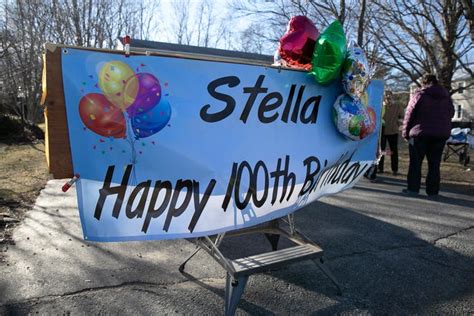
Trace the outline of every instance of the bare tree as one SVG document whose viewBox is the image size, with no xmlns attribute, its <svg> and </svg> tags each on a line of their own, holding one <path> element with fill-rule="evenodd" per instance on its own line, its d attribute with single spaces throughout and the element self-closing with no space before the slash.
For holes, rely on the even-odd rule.
<svg viewBox="0 0 474 316">
<path fill-rule="evenodd" d="M 253 22 L 243 31 L 245 38 L 238 49 L 253 52 L 259 52 L 263 45 L 248 45 L 251 43 L 260 43 L 262 40 L 271 43 L 270 47 L 276 47 L 279 38 L 284 34 L 286 26 L 292 16 L 300 14 L 305 14 L 306 7 L 294 4 L 289 0 L 277 0 L 269 2 L 259 3 L 254 1 L 244 0 L 232 0 L 231 7 L 234 14 L 234 19 L 237 21 L 242 18 L 249 19 Z M 265 51 L 265 53 L 271 53 L 271 51 Z"/>
<path fill-rule="evenodd" d="M 275 43 L 281 37 L 290 18 L 295 15 L 305 15 L 315 22 L 316 26 L 321 30 L 335 20 L 337 20 L 344 26 L 346 33 L 350 36 L 355 33 L 359 45 L 367 49 L 373 48 L 374 44 L 367 45 L 370 38 L 365 37 L 366 30 L 368 26 L 365 22 L 370 17 L 372 10 L 371 1 L 359 0 L 277 0 L 267 3 L 259 4 L 246 0 L 233 0 L 232 7 L 240 17 L 255 17 L 255 23 L 259 23 L 261 28 L 266 31 L 255 34 Z M 354 10 L 354 8 L 360 8 L 360 10 Z"/>
<path fill-rule="evenodd" d="M 465 41 L 469 36 L 466 19 L 463 18 L 463 8 L 460 2 L 453 0 L 432 0 L 428 1 L 414 0 L 408 0 L 398 1 L 388 0 L 375 3 L 380 16 L 371 20 L 372 34 L 376 36 L 382 48 L 383 53 L 380 57 L 379 62 L 403 73 L 410 78 L 412 82 L 419 84 L 416 80 L 425 72 L 433 72 L 437 74 L 442 84 L 452 93 L 458 90 L 451 87 L 452 78 L 456 70 L 462 68 L 472 76 L 473 73 L 469 66 L 469 54 L 473 49 L 473 44 L 471 40 Z"/>
<path fill-rule="evenodd" d="M 258 32 L 245 30 L 245 41 L 242 41 L 242 49 L 246 50 L 251 49 L 255 52 L 259 52 L 263 46 L 265 53 L 272 53 L 272 50 L 276 49 L 278 39 L 284 34 L 286 26 L 291 17 L 295 15 L 304 15 L 310 18 L 320 30 L 324 30 L 325 27 L 335 20 L 339 20 L 343 26 L 349 39 L 353 38 L 357 39 L 358 44 L 366 50 L 369 60 L 374 72 L 380 75 L 382 72 L 379 63 L 377 65 L 379 45 L 377 39 L 368 30 L 369 24 L 365 21 L 370 20 L 374 13 L 374 8 L 372 1 L 360 0 L 346 0 L 342 1 L 334 0 L 278 0 L 262 3 L 246 0 L 233 0 L 232 6 L 236 13 L 237 17 L 256 18 L 251 28 L 260 30 Z M 259 45 L 248 45 L 248 43 L 254 43 Z M 273 48 L 267 50 L 268 46 Z M 354 10 L 354 8 L 359 8 L 359 10 Z M 267 43 L 261 43 L 262 40 Z M 259 24 L 259 28 L 255 26 Z"/>
<path fill-rule="evenodd" d="M 173 37 L 169 40 L 175 41 L 179 44 L 190 44 L 191 39 L 192 35 L 192 30 L 188 27 L 190 23 L 190 13 L 189 15 L 191 5 L 190 0 L 177 0 L 172 2 L 172 9 L 173 21 L 171 25 L 170 33 Z"/>
<path fill-rule="evenodd" d="M 143 39 L 150 39 L 152 36 L 152 29 L 157 30 L 159 26 L 155 24 L 156 19 L 154 15 L 157 11 L 159 7 L 159 1 L 150 1 L 146 2 L 141 0 L 138 4 L 138 17 L 137 15 L 138 20 L 135 24 L 139 26 L 137 33 L 138 38 Z"/>
<path fill-rule="evenodd" d="M 260 54 L 263 54 L 267 48 L 266 48 L 269 44 L 269 42 L 265 35 L 262 31 L 260 24 L 252 23 L 241 33 L 240 40 L 240 49 L 247 52 L 252 52 Z M 273 43 L 269 45 L 274 46 Z"/>
<path fill-rule="evenodd" d="M 150 35 L 150 28 L 153 22 L 151 9 L 158 5 L 156 1 L 152 4 L 130 0 L 13 0 L 2 2 L 0 13 L 0 72 L 2 113 L 11 113 L 19 116 L 23 122 L 35 122 L 41 119 L 42 109 L 39 105 L 41 86 L 42 60 L 41 56 L 43 44 L 49 42 L 72 45 L 94 47 L 114 47 L 117 37 L 128 34 L 134 37 Z"/>
<path fill-rule="evenodd" d="M 18 1 L 15 7 L 9 7 L 8 3 L 4 3 L 3 13 L 4 13 L 3 19 L 2 40 L 0 44 L 4 55 L 1 62 L 0 79 L 4 88 L 4 107 L 11 112 L 19 116 L 23 122 L 32 121 L 39 115 L 40 111 L 36 104 L 39 97 L 40 89 L 41 61 L 39 52 L 42 52 L 42 43 L 45 39 L 46 30 L 46 26 L 39 17 L 44 13 L 44 8 L 39 1 Z"/>
<path fill-rule="evenodd" d="M 470 30 L 470 32 L 471 39 L 474 43 L 474 11 L 473 4 L 472 0 L 461 0 L 463 6 L 464 12 L 465 17 L 468 22 Z"/>
<path fill-rule="evenodd" d="M 231 22 L 228 16 L 219 11 L 219 15 L 214 8 L 216 4 L 210 0 L 203 0 L 198 3 L 188 0 L 179 0 L 172 2 L 170 15 L 174 18 L 169 29 L 169 35 L 168 40 L 180 44 L 208 47 L 212 47 L 223 46 L 229 49 L 232 40 L 230 35 L 233 34 L 229 27 Z"/>
<path fill-rule="evenodd" d="M 197 11 L 198 16 L 197 19 L 197 45 L 200 46 L 208 47 L 210 44 L 211 30 L 215 21 L 213 17 L 213 6 L 211 2 L 207 0 L 200 3 L 200 5 Z"/>
<path fill-rule="evenodd" d="M 315 22 L 318 28 L 323 28 L 333 20 L 338 19 L 343 25 L 348 38 L 355 37 L 359 45 L 365 49 L 376 77 L 384 77 L 392 84 L 402 82 L 406 83 L 405 76 L 415 83 L 423 72 L 436 72 L 443 83 L 453 94 L 457 90 L 451 88 L 452 77 L 457 70 L 461 69 L 472 75 L 472 62 L 473 41 L 468 39 L 473 37 L 472 28 L 472 2 L 468 0 L 457 1 L 453 0 L 377 0 L 373 1 L 359 0 L 338 1 L 334 0 L 276 0 L 269 3 L 258 3 L 248 0 L 234 0 L 232 7 L 244 17 L 258 16 L 262 29 L 264 24 L 269 31 L 262 33 L 246 31 L 246 38 L 253 37 L 255 43 L 257 38 L 264 38 L 275 43 L 284 32 L 284 27 L 292 15 L 301 14 L 308 16 Z M 244 48 L 251 47 L 245 44 Z M 258 49 L 259 46 L 250 48 Z"/>
<path fill-rule="evenodd" d="M 360 3 L 360 11 L 358 19 L 357 39 L 357 42 L 359 46 L 363 46 L 364 42 L 363 40 L 364 38 L 364 33 L 365 29 L 364 28 L 365 16 L 367 7 L 366 0 L 361 0 Z"/>
<path fill-rule="evenodd" d="M 315 0 L 304 1 L 300 0 L 292 0 L 292 2 L 298 5 L 298 7 L 302 8 L 303 3 L 307 2 L 310 6 L 311 9 L 307 12 L 311 15 L 319 19 L 324 19 L 325 24 L 329 24 L 332 19 L 336 19 L 343 25 L 344 25 L 348 16 L 348 9 L 347 4 L 345 0 L 338 1 L 330 0 L 315 1 Z M 349 7 L 352 7 L 352 3 L 353 1 L 349 1 Z"/>
</svg>

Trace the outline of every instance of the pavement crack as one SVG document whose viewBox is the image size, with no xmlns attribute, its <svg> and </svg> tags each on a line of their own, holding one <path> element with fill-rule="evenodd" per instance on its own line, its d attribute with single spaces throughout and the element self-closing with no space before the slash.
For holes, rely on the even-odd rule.
<svg viewBox="0 0 474 316">
<path fill-rule="evenodd" d="M 154 296 L 160 295 L 159 294 L 159 293 L 155 291 L 146 289 L 138 288 L 133 288 L 134 291 L 146 293 L 150 294 Z"/>
<path fill-rule="evenodd" d="M 357 251 L 345 254 L 330 257 L 326 257 L 327 260 L 334 260 L 351 257 L 357 256 L 361 256 L 370 254 L 374 255 L 381 252 L 397 250 L 403 249 L 420 248 L 428 247 L 433 246 L 437 246 L 437 243 L 445 239 L 452 237 L 469 230 L 474 229 L 474 225 L 459 230 L 455 232 L 442 236 L 431 241 L 428 241 L 421 243 L 409 245 L 401 245 L 388 247 L 380 249 L 373 250 Z"/>
<path fill-rule="evenodd" d="M 466 272 L 474 272 L 474 269 L 466 269 L 453 265 L 448 264 L 435 260 L 427 258 L 424 256 L 418 256 L 417 258 L 427 261 L 427 262 L 436 264 L 444 267 L 461 271 Z"/>
<path fill-rule="evenodd" d="M 150 282 L 142 281 L 129 281 L 114 285 L 101 286 L 85 288 L 75 291 L 68 292 L 61 294 L 55 294 L 47 295 L 36 297 L 32 297 L 24 300 L 18 301 L 14 301 L 6 302 L 0 306 L 1 307 L 6 307 L 14 305 L 19 305 L 28 304 L 33 302 L 37 302 L 50 300 L 78 295 L 86 293 L 104 290 L 116 289 L 124 287 L 137 286 L 148 286 L 159 287 L 165 289 L 169 287 L 185 283 L 195 283 L 196 280 L 202 282 L 219 280 L 220 281 L 223 279 L 213 278 L 204 278 L 202 279 L 186 279 L 175 282 L 159 283 Z M 157 293 L 154 293 L 155 296 Z"/>
<path fill-rule="evenodd" d="M 442 236 L 432 241 L 432 243 L 436 245 L 439 241 L 450 238 L 451 237 L 455 236 L 459 234 L 467 231 L 471 229 L 474 229 L 474 225 L 467 227 L 459 230 L 455 232 L 448 234 L 444 236 Z"/>
<path fill-rule="evenodd" d="M 429 246 L 433 246 L 432 244 L 428 243 L 429 244 L 424 243 L 423 244 L 401 245 L 388 247 L 380 249 L 374 250 L 358 251 L 340 255 L 338 256 L 327 257 L 327 260 L 334 260 L 356 256 L 365 255 L 371 254 L 374 255 L 378 253 L 389 251 L 404 249 L 421 248 Z"/>
<path fill-rule="evenodd" d="M 374 250 L 358 251 L 346 254 L 325 258 L 328 260 L 337 260 L 343 258 L 348 258 L 357 256 L 370 255 L 375 255 L 382 252 L 398 250 L 405 249 L 424 248 L 429 247 L 437 247 L 436 243 L 443 239 L 446 239 L 456 235 L 474 228 L 474 226 L 470 226 L 462 229 L 458 231 L 439 238 L 431 242 L 424 242 L 423 244 L 419 244 L 405 245 L 395 246 Z M 442 266 L 448 268 L 454 269 L 459 271 L 468 272 L 474 272 L 474 269 L 466 269 L 458 266 L 445 263 L 432 259 L 427 258 L 419 253 L 416 257 L 422 260 Z"/>
</svg>

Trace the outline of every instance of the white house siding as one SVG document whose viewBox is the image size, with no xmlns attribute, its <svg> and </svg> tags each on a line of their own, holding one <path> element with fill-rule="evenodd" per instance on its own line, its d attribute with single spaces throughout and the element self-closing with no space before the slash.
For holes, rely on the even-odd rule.
<svg viewBox="0 0 474 316">
<path fill-rule="evenodd" d="M 453 121 L 474 121 L 474 86 L 470 86 L 470 87 L 463 89 L 463 91 L 456 93 L 452 95 L 453 102 L 455 109 L 455 116 L 453 117 Z M 469 80 L 460 80 L 453 83 L 453 88 L 457 88 L 461 86 L 466 87 L 468 84 Z"/>
</svg>

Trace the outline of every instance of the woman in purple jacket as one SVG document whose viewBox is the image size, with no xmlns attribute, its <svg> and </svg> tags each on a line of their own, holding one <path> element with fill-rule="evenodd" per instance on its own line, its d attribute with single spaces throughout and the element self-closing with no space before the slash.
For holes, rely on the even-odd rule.
<svg viewBox="0 0 474 316">
<path fill-rule="evenodd" d="M 402 191 L 408 194 L 418 194 L 420 188 L 421 176 L 421 168 L 423 160 L 426 154 L 428 164 L 428 173 L 426 179 L 426 192 L 428 196 L 437 196 L 439 192 L 440 176 L 440 164 L 443 150 L 446 140 L 449 138 L 451 130 L 451 119 L 454 114 L 454 107 L 450 96 L 447 90 L 439 84 L 436 76 L 431 74 L 423 75 L 422 82 L 422 88 L 416 91 L 410 100 L 405 113 L 402 134 L 403 138 L 409 141 L 409 157 L 410 159 L 407 180 L 407 188 Z"/>
</svg>

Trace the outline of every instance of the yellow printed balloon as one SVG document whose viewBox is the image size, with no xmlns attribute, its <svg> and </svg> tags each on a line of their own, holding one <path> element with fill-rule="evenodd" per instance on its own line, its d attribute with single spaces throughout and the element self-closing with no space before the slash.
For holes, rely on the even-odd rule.
<svg viewBox="0 0 474 316">
<path fill-rule="evenodd" d="M 134 71 L 126 64 L 120 61 L 112 61 L 104 64 L 99 73 L 99 85 L 105 97 L 114 105 L 124 111 L 134 102 L 138 92 L 138 80 L 136 79 Z"/>
<path fill-rule="evenodd" d="M 361 100 L 360 98 L 362 104 L 366 107 L 368 107 L 368 94 L 369 93 L 365 92 L 364 93 L 361 98 Z"/>
</svg>

